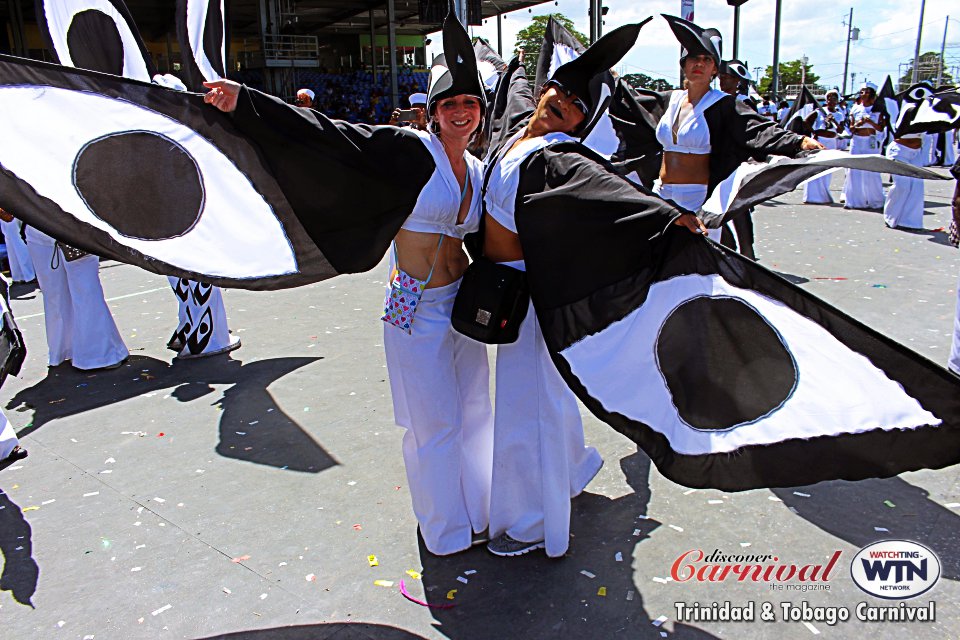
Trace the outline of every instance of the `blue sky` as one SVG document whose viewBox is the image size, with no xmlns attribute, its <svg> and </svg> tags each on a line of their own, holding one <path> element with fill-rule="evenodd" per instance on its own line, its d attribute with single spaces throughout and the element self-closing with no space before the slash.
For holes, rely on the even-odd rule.
<svg viewBox="0 0 960 640">
<path fill-rule="evenodd" d="M 782 0 L 780 61 L 797 59 L 805 54 L 824 84 L 841 86 L 847 30 L 843 23 L 853 7 L 853 25 L 860 28 L 860 41 L 850 43 L 850 71 L 855 72 L 858 86 L 864 77 L 880 85 L 889 73 L 896 83 L 900 63 L 909 61 L 913 56 L 920 16 L 920 0 L 833 1 L 829 0 Z M 679 48 L 665 21 L 658 17 L 644 27 L 637 44 L 616 69 L 622 73 L 642 73 L 676 82 L 680 73 L 677 63 Z M 741 31 L 739 55 L 752 68 L 772 64 L 775 0 L 748 0 L 741 8 Z M 940 50 L 946 18 L 952 4 L 953 14 L 948 25 L 946 57 L 948 66 L 960 65 L 960 4 L 953 0 L 927 0 L 920 51 Z M 587 18 L 588 0 L 559 0 L 536 7 L 508 14 L 502 22 L 505 58 L 513 49 L 516 33 L 529 24 L 532 16 L 558 12 L 572 19 L 582 33 L 589 34 Z M 680 15 L 680 0 L 606 0 L 603 4 L 609 8 L 604 31 L 662 13 Z M 732 55 L 733 9 L 723 0 L 695 0 L 695 22 L 702 26 L 714 26 L 724 34 L 724 57 Z M 488 24 L 473 28 L 473 34 L 486 38 L 496 47 L 496 20 L 487 20 Z M 440 53 L 435 37 L 430 47 L 431 53 Z"/>
</svg>

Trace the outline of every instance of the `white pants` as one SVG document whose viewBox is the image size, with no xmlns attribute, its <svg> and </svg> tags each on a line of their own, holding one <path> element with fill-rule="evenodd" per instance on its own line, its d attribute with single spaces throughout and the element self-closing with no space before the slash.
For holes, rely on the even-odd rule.
<svg viewBox="0 0 960 640">
<path fill-rule="evenodd" d="M 665 199 L 673 201 L 678 205 L 695 213 L 701 208 L 707 197 L 707 185 L 697 184 L 663 184 L 658 178 L 654 183 L 653 191 Z M 722 229 L 707 229 L 707 236 L 714 241 L 720 243 Z"/>
<path fill-rule="evenodd" d="M 582 422 L 576 398 L 561 377 L 549 355 L 531 302 L 516 343 L 497 345 L 493 481 L 490 512 L 490 538 L 506 533 L 516 540 L 527 542 L 544 540 L 546 553 L 551 557 L 563 556 L 569 545 L 571 499 L 582 491 L 604 463 L 595 448 L 585 446 Z M 523 260 L 505 264 L 524 269 Z"/>
<path fill-rule="evenodd" d="M 815 204 L 830 204 L 834 202 L 829 189 L 833 173 L 832 172 L 817 178 L 813 179 L 805 183 L 803 187 L 803 202 Z M 837 138 L 819 137 L 816 139 L 827 149 L 836 149 L 838 145 Z"/>
<path fill-rule="evenodd" d="M 948 367 L 960 376 L 960 283 L 958 283 L 957 292 L 957 302 L 954 325 L 954 329 L 951 352 L 948 362 Z"/>
<path fill-rule="evenodd" d="M 888 191 L 884 208 L 884 217 L 886 224 L 892 228 L 902 227 L 914 229 L 923 229 L 924 193 L 924 180 L 897 175 L 892 175 L 893 183 Z M 893 142 L 889 145 L 886 155 L 890 158 L 916 166 L 922 166 L 921 149 L 913 149 Z"/>
<path fill-rule="evenodd" d="M 877 209 L 883 207 L 884 197 L 881 175 L 876 172 L 848 169 L 846 175 L 843 191 L 845 198 L 845 208 L 851 209 Z M 853 155 L 872 154 L 881 153 L 875 136 L 863 136 L 853 135 L 849 152 Z"/>
<path fill-rule="evenodd" d="M 15 219 L 9 222 L 0 221 L 0 226 L 5 240 L 10 268 L 11 278 L 14 282 L 29 282 L 36 278 L 35 270 L 26 245 L 20 235 L 22 221 Z"/>
<path fill-rule="evenodd" d="M 178 325 L 174 333 L 184 345 L 178 355 L 184 357 L 203 355 L 211 355 L 229 350 L 232 345 L 239 342 L 239 338 L 230 335 L 221 288 L 201 282 L 167 276 L 178 302 Z"/>
<path fill-rule="evenodd" d="M 956 152 L 957 132 L 956 128 L 948 131 L 944 135 L 946 136 L 945 153 L 943 166 L 950 167 L 956 162 Z"/>
<path fill-rule="evenodd" d="M 929 166 L 935 163 L 936 143 L 936 134 L 922 133 L 921 160 L 921 166 Z"/>
<path fill-rule="evenodd" d="M 52 239 L 33 227 L 28 227 L 28 248 L 37 272 L 37 278 L 43 297 L 45 326 L 49 354 L 48 365 L 56 366 L 68 359 L 78 369 L 94 369 L 112 365 L 122 361 L 129 354 L 106 303 L 99 277 L 99 258 L 92 254 L 68 263 L 59 249 L 55 251 Z"/>
<path fill-rule="evenodd" d="M 488 528 L 493 450 L 493 420 L 489 392 L 489 369 L 486 346 L 455 331 L 449 320 L 460 281 L 449 285 L 425 290 L 416 311 L 411 334 L 384 322 L 384 343 L 396 424 L 407 429 L 403 439 L 403 453 L 413 506 L 425 544 L 432 554 L 443 555 L 470 548 L 473 533 Z"/>
<path fill-rule="evenodd" d="M 16 433 L 4 414 L 0 410 L 0 461 L 5 460 L 19 443 Z"/>
</svg>

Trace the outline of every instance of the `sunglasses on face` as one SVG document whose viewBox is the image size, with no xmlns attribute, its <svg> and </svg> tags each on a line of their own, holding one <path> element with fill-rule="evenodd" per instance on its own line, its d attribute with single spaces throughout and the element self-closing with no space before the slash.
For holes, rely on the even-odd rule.
<svg viewBox="0 0 960 640">
<path fill-rule="evenodd" d="M 570 99 L 574 106 L 578 108 L 584 115 L 589 115 L 589 110 L 585 102 L 584 102 L 571 91 L 567 89 L 560 84 L 551 80 L 550 84 L 555 87 L 565 96 Z"/>
</svg>

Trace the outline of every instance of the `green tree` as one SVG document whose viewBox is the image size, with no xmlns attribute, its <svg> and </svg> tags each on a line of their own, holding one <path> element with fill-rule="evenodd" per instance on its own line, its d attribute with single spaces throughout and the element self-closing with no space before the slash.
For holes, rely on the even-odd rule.
<svg viewBox="0 0 960 640">
<path fill-rule="evenodd" d="M 670 90 L 674 88 L 668 81 L 662 78 L 653 78 L 647 74 L 639 73 L 631 73 L 623 76 L 623 79 L 634 88 L 643 88 L 658 91 L 663 91 Z"/>
<path fill-rule="evenodd" d="M 528 68 L 533 68 L 538 58 L 543 41 L 548 21 L 551 16 L 566 28 L 586 47 L 589 43 L 589 38 L 575 29 L 573 21 L 562 14 L 556 13 L 548 15 L 535 16 L 529 26 L 521 30 L 517 36 L 514 53 L 519 54 L 520 50 L 524 50 L 524 60 Z"/>
<path fill-rule="evenodd" d="M 800 85 L 803 77 L 803 64 L 801 59 L 779 63 L 779 92 L 782 96 L 785 88 L 789 85 L 794 84 Z M 771 65 L 766 67 L 764 75 L 758 83 L 758 90 L 761 95 L 766 95 L 772 93 L 772 83 L 773 67 Z M 820 77 L 816 74 L 812 72 L 812 66 L 808 63 L 806 67 L 805 81 L 807 85 L 816 84 Z"/>
<path fill-rule="evenodd" d="M 938 75 L 942 70 L 942 77 L 941 84 L 949 85 L 954 84 L 952 75 L 946 72 L 943 62 L 939 53 L 935 52 L 927 52 L 920 55 L 918 81 L 926 81 L 932 84 L 936 84 Z M 911 60 L 906 72 L 899 81 L 902 90 L 912 85 L 913 61 Z"/>
</svg>

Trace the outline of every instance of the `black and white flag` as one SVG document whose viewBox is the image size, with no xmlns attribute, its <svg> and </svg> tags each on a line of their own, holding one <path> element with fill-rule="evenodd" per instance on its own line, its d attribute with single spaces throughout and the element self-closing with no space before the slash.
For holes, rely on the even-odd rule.
<svg viewBox="0 0 960 640">
<path fill-rule="evenodd" d="M 227 8 L 225 0 L 176 0 L 176 26 L 186 84 L 190 90 L 203 91 L 202 82 L 216 80 L 226 77 L 226 64 L 228 59 Z"/>
<path fill-rule="evenodd" d="M 793 190 L 805 181 L 842 168 L 854 169 L 898 175 L 927 180 L 945 180 L 950 178 L 936 172 L 875 154 L 854 155 L 838 150 L 822 150 L 793 159 L 780 156 L 771 156 L 764 162 L 747 162 L 742 164 L 729 176 L 716 187 L 698 213 L 707 227 L 718 228 L 748 208 Z"/>
<path fill-rule="evenodd" d="M 141 266 L 149 271 L 238 288 L 269 289 L 297 286 L 343 273 L 369 270 L 379 262 L 433 171 L 433 160 L 417 137 L 397 128 L 342 124 L 245 88 L 237 111 L 232 118 L 203 103 L 201 96 L 96 73 L 0 55 L 0 190 L 4 195 L 4 207 L 19 218 L 58 239 L 101 256 Z"/>
<path fill-rule="evenodd" d="M 960 127 L 960 91 L 953 89 L 935 93 L 932 87 L 925 83 L 917 83 L 901 94 L 900 111 L 894 130 L 897 136 L 912 133 L 939 133 Z"/>
<path fill-rule="evenodd" d="M 938 468 L 960 462 L 960 380 L 943 369 L 867 327 L 750 260 L 671 223 L 675 217 L 644 190 L 616 176 L 609 164 L 579 145 L 558 142 L 531 156 L 521 176 L 516 215 L 534 304 L 548 350 L 566 382 L 593 414 L 642 446 L 665 477 L 688 486 L 734 490 L 807 484 L 824 480 L 884 477 L 919 468 Z"/>
<path fill-rule="evenodd" d="M 806 135 L 811 132 L 806 124 L 806 118 L 817 109 L 820 108 L 820 104 L 815 97 L 806 86 L 802 86 L 801 92 L 788 112 L 784 117 L 779 124 L 780 127 L 801 135 Z"/>
<path fill-rule="evenodd" d="M 489 95 L 492 95 L 496 88 L 500 77 L 507 69 L 507 64 L 487 42 L 481 38 L 477 38 L 473 44 L 474 53 L 477 61 L 478 71 Z"/>
<path fill-rule="evenodd" d="M 65 66 L 77 67 L 149 82 L 157 72 L 129 11 L 122 0 L 36 0 L 37 22 L 58 61 Z"/>
</svg>

